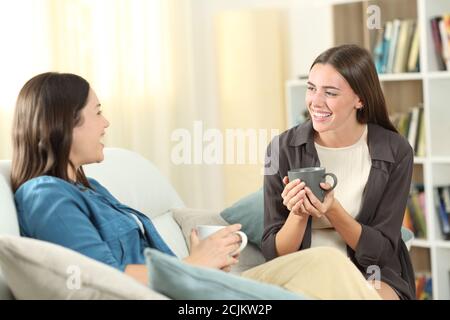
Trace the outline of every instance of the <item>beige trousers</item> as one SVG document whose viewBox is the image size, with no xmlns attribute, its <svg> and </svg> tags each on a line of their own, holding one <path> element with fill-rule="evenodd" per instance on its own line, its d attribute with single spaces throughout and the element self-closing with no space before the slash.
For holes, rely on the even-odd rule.
<svg viewBox="0 0 450 320">
<path fill-rule="evenodd" d="M 280 286 L 290 291 L 301 294 L 307 297 L 318 299 L 361 299 L 380 300 L 381 298 L 373 287 L 363 276 L 350 259 L 338 250 L 330 247 L 318 247 L 300 251 L 277 258 L 261 265 L 250 269 L 242 273 L 241 276 L 252 279 Z"/>
</svg>

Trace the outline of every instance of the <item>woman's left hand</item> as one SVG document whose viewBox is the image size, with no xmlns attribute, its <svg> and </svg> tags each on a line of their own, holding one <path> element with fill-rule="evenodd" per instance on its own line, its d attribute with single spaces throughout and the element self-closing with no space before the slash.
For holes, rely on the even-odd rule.
<svg viewBox="0 0 450 320">
<path fill-rule="evenodd" d="M 320 218 L 324 215 L 326 215 L 330 209 L 335 203 L 336 199 L 334 197 L 334 191 L 332 190 L 326 192 L 323 203 L 312 193 L 311 188 L 305 187 L 306 195 L 308 197 L 304 197 L 303 207 L 307 214 Z M 321 188 L 325 190 L 331 189 L 331 185 L 328 183 L 320 183 Z"/>
<path fill-rule="evenodd" d="M 227 266 L 220 269 L 225 272 L 230 272 L 231 270 L 231 265 Z M 237 260 L 239 259 L 240 253 L 238 253 L 234 255 L 231 257 Z"/>
</svg>

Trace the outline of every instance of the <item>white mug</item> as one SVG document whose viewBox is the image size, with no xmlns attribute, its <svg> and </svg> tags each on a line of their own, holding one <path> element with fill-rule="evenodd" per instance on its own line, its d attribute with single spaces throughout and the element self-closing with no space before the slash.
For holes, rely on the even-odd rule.
<svg viewBox="0 0 450 320">
<path fill-rule="evenodd" d="M 198 235 L 200 240 L 204 239 L 216 232 L 226 227 L 227 226 L 207 225 L 198 225 L 196 229 L 197 229 Z M 246 246 L 248 241 L 248 239 L 245 233 L 241 231 L 236 231 L 235 233 L 239 235 L 241 239 L 241 245 L 233 255 L 237 253 L 242 251 Z"/>
</svg>

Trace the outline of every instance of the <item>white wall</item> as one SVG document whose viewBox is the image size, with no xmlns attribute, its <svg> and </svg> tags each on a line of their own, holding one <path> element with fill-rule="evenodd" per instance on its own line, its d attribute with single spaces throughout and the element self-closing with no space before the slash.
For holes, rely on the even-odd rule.
<svg viewBox="0 0 450 320">
<path fill-rule="evenodd" d="M 313 61 L 319 54 L 333 45 L 332 27 L 333 23 L 332 18 L 331 1 L 322 0 L 308 1 L 298 1 L 293 0 L 289 9 L 289 23 L 290 35 L 289 40 L 291 47 L 289 59 L 291 67 L 289 75 L 289 79 L 293 79 L 300 75 L 307 75 L 310 67 Z"/>
<path fill-rule="evenodd" d="M 307 73 L 310 65 L 315 57 L 321 52 L 333 44 L 332 35 L 332 14 L 330 4 L 340 1 L 324 0 L 316 0 L 312 1 L 302 0 L 192 0 L 193 12 L 193 25 L 194 47 L 196 60 L 203 64 L 203 71 L 214 69 L 213 52 L 213 20 L 215 15 L 221 11 L 257 8 L 274 8 L 285 9 L 288 15 L 287 28 L 287 37 L 289 44 L 289 49 L 287 58 L 289 62 L 287 66 L 289 72 L 285 73 L 290 79 L 300 74 Z M 205 81 L 213 78 L 205 77 Z"/>
</svg>

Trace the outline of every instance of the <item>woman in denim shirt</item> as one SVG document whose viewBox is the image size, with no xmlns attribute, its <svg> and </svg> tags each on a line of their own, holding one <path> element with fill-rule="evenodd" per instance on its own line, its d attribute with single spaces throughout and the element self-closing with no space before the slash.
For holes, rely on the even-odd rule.
<svg viewBox="0 0 450 320">
<path fill-rule="evenodd" d="M 174 255 L 157 232 L 150 219 L 145 215 L 122 204 L 116 199 L 98 182 L 85 176 L 82 166 L 90 163 L 101 162 L 103 158 L 103 146 L 101 140 L 109 123 L 102 114 L 101 106 L 95 93 L 85 79 L 73 74 L 45 73 L 30 79 L 22 89 L 18 97 L 15 111 L 13 127 L 13 155 L 11 181 L 15 196 L 21 235 L 55 243 L 71 249 L 121 270 L 143 282 L 147 282 L 143 251 L 148 246 L 169 254 Z M 229 256 L 239 248 L 240 238 L 232 233 L 240 229 L 241 225 L 231 225 L 204 240 L 200 241 L 194 229 L 191 235 L 192 250 L 184 262 L 221 269 L 227 271 L 238 262 L 238 256 Z"/>
</svg>

